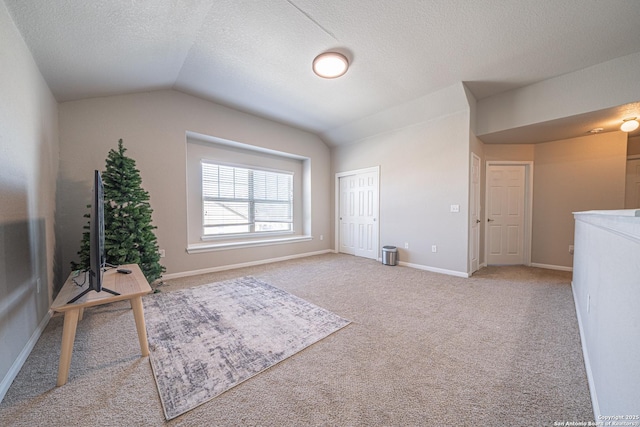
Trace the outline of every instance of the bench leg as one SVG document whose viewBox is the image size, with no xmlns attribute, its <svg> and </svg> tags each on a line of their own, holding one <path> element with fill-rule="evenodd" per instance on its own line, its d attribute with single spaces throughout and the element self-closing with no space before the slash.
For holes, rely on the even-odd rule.
<svg viewBox="0 0 640 427">
<path fill-rule="evenodd" d="M 132 297 L 130 301 L 133 312 L 137 330 L 141 351 L 142 356 L 145 357 L 149 355 L 149 351 L 148 344 L 144 314 L 142 300 L 141 295 L 136 297 Z"/>
<path fill-rule="evenodd" d="M 67 383 L 69 373 L 77 325 L 80 313 L 80 309 L 73 309 L 65 312 L 64 318 L 62 340 L 57 382 L 57 386 L 61 386 Z"/>
</svg>

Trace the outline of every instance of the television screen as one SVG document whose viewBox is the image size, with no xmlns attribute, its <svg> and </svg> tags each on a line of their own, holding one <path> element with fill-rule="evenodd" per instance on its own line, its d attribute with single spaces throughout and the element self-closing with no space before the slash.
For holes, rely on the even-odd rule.
<svg viewBox="0 0 640 427">
<path fill-rule="evenodd" d="M 105 240 L 104 209 L 104 188 L 100 172 L 95 169 L 93 187 L 93 193 L 90 216 L 89 232 L 90 244 L 90 267 L 86 272 L 85 281 L 88 275 L 88 287 L 82 292 L 67 303 L 69 304 L 73 303 L 89 292 L 94 291 L 98 292 L 105 291 L 114 295 L 119 295 L 119 293 L 103 287 L 103 276 L 106 265 Z"/>
<path fill-rule="evenodd" d="M 102 285 L 103 271 L 106 264 L 104 242 L 105 244 L 104 209 L 104 188 L 100 172 L 96 169 L 94 175 L 93 198 L 91 207 L 90 222 L 90 259 L 89 282 L 89 288 L 99 293 L 102 289 Z"/>
</svg>

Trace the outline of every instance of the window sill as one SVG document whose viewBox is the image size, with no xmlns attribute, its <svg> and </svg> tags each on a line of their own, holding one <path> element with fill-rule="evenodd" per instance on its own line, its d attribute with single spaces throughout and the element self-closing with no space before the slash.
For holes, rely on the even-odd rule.
<svg viewBox="0 0 640 427">
<path fill-rule="evenodd" d="M 302 236 L 284 237 L 265 240 L 233 241 L 234 242 L 215 243 L 211 242 L 194 244 L 189 244 L 186 249 L 189 254 L 226 250 L 233 249 L 247 248 L 280 244 L 294 243 L 313 240 L 313 237 L 308 235 L 304 235 Z"/>
</svg>

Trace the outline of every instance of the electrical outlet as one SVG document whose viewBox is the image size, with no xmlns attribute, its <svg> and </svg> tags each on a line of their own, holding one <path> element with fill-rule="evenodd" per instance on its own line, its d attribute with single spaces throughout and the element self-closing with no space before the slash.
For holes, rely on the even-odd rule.
<svg viewBox="0 0 640 427">
<path fill-rule="evenodd" d="M 405 249 L 409 249 L 409 243 L 407 242 L 405 242 L 404 247 Z"/>
<path fill-rule="evenodd" d="M 165 250 L 163 249 L 159 249 L 159 252 L 160 258 L 164 258 L 165 256 Z"/>
<path fill-rule="evenodd" d="M 324 238 L 323 235 L 320 235 L 320 239 L 322 242 Z"/>
<path fill-rule="evenodd" d="M 574 245 L 569 245 L 569 254 L 574 254 Z"/>
<path fill-rule="evenodd" d="M 432 245 L 431 249 L 433 253 L 436 253 L 437 251 L 437 245 Z"/>
</svg>

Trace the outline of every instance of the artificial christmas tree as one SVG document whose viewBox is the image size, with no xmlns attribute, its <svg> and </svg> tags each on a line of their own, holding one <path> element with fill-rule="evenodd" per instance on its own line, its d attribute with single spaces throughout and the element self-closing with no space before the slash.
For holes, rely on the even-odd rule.
<svg viewBox="0 0 640 427">
<path fill-rule="evenodd" d="M 111 265 L 138 264 L 147 279 L 150 283 L 160 278 L 165 269 L 159 262 L 160 257 L 156 237 L 153 231 L 156 227 L 151 224 L 151 219 L 152 210 L 149 203 L 149 194 L 141 186 L 142 181 L 134 160 L 126 156 L 122 138 L 118 142 L 118 150 L 110 149 L 106 162 L 106 170 L 102 174 L 104 186 L 105 249 L 106 253 L 106 262 Z M 72 263 L 72 268 L 87 268 L 89 264 L 89 232 L 85 231 L 81 245 L 79 264 Z"/>
</svg>

